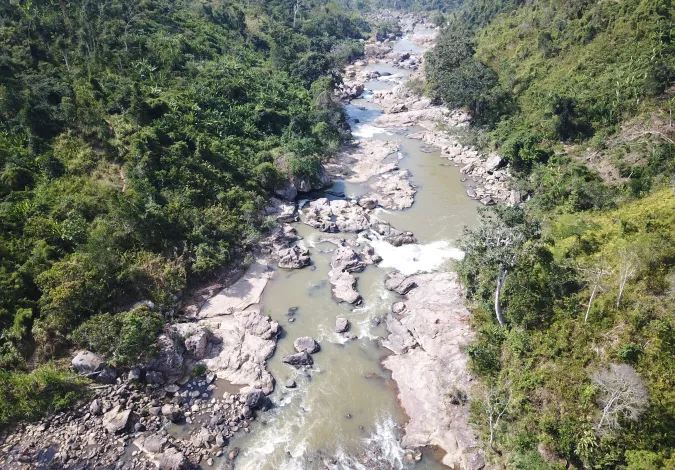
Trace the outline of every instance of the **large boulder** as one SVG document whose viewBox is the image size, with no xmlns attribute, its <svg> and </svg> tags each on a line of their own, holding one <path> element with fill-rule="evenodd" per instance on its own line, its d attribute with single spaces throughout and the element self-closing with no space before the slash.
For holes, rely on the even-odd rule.
<svg viewBox="0 0 675 470">
<path fill-rule="evenodd" d="M 111 434 L 119 433 L 125 430 L 129 422 L 131 410 L 123 410 L 120 405 L 117 405 L 103 416 L 103 427 Z"/>
<path fill-rule="evenodd" d="M 147 383 L 151 385 L 159 385 L 163 384 L 167 381 L 166 380 L 163 373 L 156 371 L 148 371 L 145 378 Z"/>
<path fill-rule="evenodd" d="M 282 358 L 282 362 L 294 366 L 294 367 L 309 366 L 313 365 L 313 360 L 310 354 L 306 352 L 300 352 L 295 354 L 291 354 L 287 355 Z"/>
<path fill-rule="evenodd" d="M 298 193 L 297 188 L 293 184 L 289 184 L 283 188 L 275 190 L 276 195 L 285 200 L 290 202 L 295 201 Z"/>
<path fill-rule="evenodd" d="M 385 281 L 385 288 L 391 291 L 393 291 L 401 295 L 406 295 L 411 290 L 416 287 L 417 287 L 417 283 L 413 277 L 408 277 L 398 272 L 393 272 L 395 273 L 390 273 L 388 277 Z"/>
<path fill-rule="evenodd" d="M 332 275 L 329 280 L 332 285 L 332 294 L 335 299 L 340 302 L 346 302 L 352 304 L 356 304 L 360 303 L 362 299 L 360 295 L 356 290 L 356 278 L 348 272 L 340 272 L 340 273 Z"/>
<path fill-rule="evenodd" d="M 331 261 L 331 267 L 334 273 L 345 272 L 353 273 L 356 272 L 361 272 L 365 269 L 366 265 L 361 259 L 359 255 L 350 247 L 346 246 L 339 246 L 334 252 Z"/>
<path fill-rule="evenodd" d="M 92 352 L 86 350 L 78 352 L 72 360 L 72 367 L 79 373 L 85 375 L 89 375 L 100 371 L 105 366 L 105 362 L 102 357 Z"/>
<path fill-rule="evenodd" d="M 158 461 L 158 470 L 188 470 L 190 467 L 190 462 L 183 453 L 174 448 L 169 448 L 159 456 Z"/>
<path fill-rule="evenodd" d="M 375 43 L 376 44 L 369 44 L 365 45 L 364 50 L 364 56 L 367 58 L 383 58 L 392 51 L 392 48 L 388 46 L 383 44 L 379 44 Z"/>
<path fill-rule="evenodd" d="M 168 331 L 158 337 L 159 351 L 156 359 L 147 364 L 146 371 L 151 372 L 153 371 L 162 373 L 165 379 L 172 383 L 180 379 L 183 375 L 184 359 L 175 342 L 170 331 Z M 147 380 L 147 372 L 146 379 Z"/>
<path fill-rule="evenodd" d="M 485 169 L 488 171 L 494 171 L 502 167 L 503 165 L 503 160 L 501 156 L 494 154 L 488 157 L 484 165 Z"/>
<path fill-rule="evenodd" d="M 299 337 L 294 342 L 294 347 L 297 352 L 306 352 L 310 354 L 316 353 L 320 350 L 320 346 L 313 338 L 309 337 Z"/>
<path fill-rule="evenodd" d="M 307 193 L 311 191 L 312 190 L 312 186 L 310 180 L 307 178 L 296 178 L 293 182 L 295 188 L 298 193 Z"/>
<path fill-rule="evenodd" d="M 310 260 L 309 251 L 296 246 L 279 250 L 277 254 L 279 257 L 278 267 L 286 269 L 298 269 L 306 266 L 310 264 Z"/>
<path fill-rule="evenodd" d="M 198 360 L 202 359 L 205 355 L 208 342 L 208 332 L 204 329 L 199 329 L 185 339 L 184 343 L 187 351 L 190 356 L 195 359 Z"/>
<path fill-rule="evenodd" d="M 100 383 L 107 384 L 114 384 L 117 378 L 117 374 L 114 368 L 106 365 L 100 370 L 96 376 L 95 380 Z"/>
<path fill-rule="evenodd" d="M 170 404 L 166 404 L 161 407 L 161 411 L 162 415 L 166 417 L 170 421 L 174 423 L 178 422 L 182 419 L 183 415 L 182 411 L 178 406 Z"/>
</svg>

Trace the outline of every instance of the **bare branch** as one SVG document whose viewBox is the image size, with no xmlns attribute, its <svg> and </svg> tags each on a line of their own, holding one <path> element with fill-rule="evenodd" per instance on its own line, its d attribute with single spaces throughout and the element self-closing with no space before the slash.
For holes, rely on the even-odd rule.
<svg viewBox="0 0 675 470">
<path fill-rule="evenodd" d="M 599 370 L 593 377 L 593 382 L 600 388 L 600 395 L 598 401 L 602 414 L 595 430 L 600 433 L 610 433 L 620 429 L 620 418 L 636 422 L 648 406 L 648 392 L 642 380 L 633 367 L 626 364 L 610 364 L 608 369 Z"/>
</svg>

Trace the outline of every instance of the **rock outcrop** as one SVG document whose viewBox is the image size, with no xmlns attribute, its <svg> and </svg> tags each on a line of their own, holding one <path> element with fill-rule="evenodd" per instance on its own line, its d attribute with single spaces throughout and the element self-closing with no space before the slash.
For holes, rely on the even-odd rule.
<svg viewBox="0 0 675 470">
<path fill-rule="evenodd" d="M 468 404 L 448 399 L 449 392 L 458 392 L 467 397 L 472 381 L 467 366 L 468 358 L 464 350 L 473 337 L 467 322 L 469 313 L 464 305 L 459 282 L 455 273 L 433 273 L 406 277 L 399 275 L 391 276 L 388 281 L 388 287 L 407 293 L 407 300 L 398 320 L 390 314 L 386 322 L 390 335 L 382 344 L 396 353 L 383 361 L 384 367 L 390 370 L 399 390 L 399 400 L 410 419 L 405 428 L 405 435 L 402 443 L 405 447 L 438 446 L 448 453 L 442 458 L 445 465 L 466 470 L 479 470 L 485 466 L 484 455 L 478 444 L 477 436 L 468 421 L 469 415 Z"/>
</svg>

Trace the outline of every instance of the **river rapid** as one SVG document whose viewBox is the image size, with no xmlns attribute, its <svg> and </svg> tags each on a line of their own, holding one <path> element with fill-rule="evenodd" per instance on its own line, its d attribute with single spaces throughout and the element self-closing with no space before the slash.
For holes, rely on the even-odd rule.
<svg viewBox="0 0 675 470">
<path fill-rule="evenodd" d="M 383 321 L 393 303 L 402 297 L 384 288 L 386 273 L 394 269 L 406 274 L 446 269 L 462 254 L 454 245 L 464 226 L 475 224 L 478 204 L 467 197 L 458 168 L 440 157 L 440 152 L 406 136 L 418 130 L 413 127 L 403 131 L 376 127 L 372 123 L 384 110 L 371 101 L 373 91 L 390 89 L 407 79 L 411 71 L 380 63 L 364 66 L 369 70 L 393 75 L 368 81 L 363 95 L 346 106 L 355 139 L 373 139 L 398 143 L 399 151 L 387 157 L 412 174 L 411 181 L 417 190 L 414 206 L 404 211 L 376 210 L 376 215 L 398 229 L 412 231 L 420 243 L 395 247 L 379 239 L 368 240 L 340 233 L 341 238 L 357 238 L 362 244 L 369 243 L 383 259 L 379 265 L 368 266 L 364 272 L 355 275 L 363 302 L 358 306 L 337 302 L 332 298 L 328 275 L 333 244 L 321 240 L 331 236 L 301 223 L 292 224 L 303 238 L 297 243 L 310 251 L 313 267 L 288 271 L 277 268 L 263 295 L 261 309 L 284 328 L 274 355 L 266 365 L 276 380 L 276 389 L 270 397 L 275 406 L 251 423 L 251 433 L 236 437 L 233 443 L 241 449 L 235 464 L 236 470 L 273 469 L 394 469 L 415 468 L 429 470 L 444 468 L 430 449 L 418 462 L 413 451 L 401 448 L 400 441 L 407 417 L 397 402 L 396 384 L 380 363 L 390 352 L 379 343 L 388 336 Z M 320 343 L 321 349 L 314 357 L 314 365 L 305 371 L 282 363 L 283 356 L 294 353 L 293 340 L 308 335 Z M 329 192 L 355 198 L 368 192 L 367 182 L 356 184 L 337 179 Z M 358 338 L 350 341 L 334 331 L 337 316 L 347 317 L 351 324 L 351 330 Z M 404 36 L 394 44 L 394 51 L 422 53 L 423 49 Z M 287 381 L 295 381 L 295 388 L 287 388 Z"/>
</svg>

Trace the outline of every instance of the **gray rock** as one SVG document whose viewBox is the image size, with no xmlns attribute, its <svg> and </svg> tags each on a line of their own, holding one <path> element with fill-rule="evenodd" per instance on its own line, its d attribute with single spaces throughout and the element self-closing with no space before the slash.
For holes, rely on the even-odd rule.
<svg viewBox="0 0 675 470">
<path fill-rule="evenodd" d="M 404 302 L 397 302 L 393 304 L 392 305 L 391 309 L 393 314 L 399 314 L 405 310 L 406 306 Z"/>
<path fill-rule="evenodd" d="M 306 352 L 310 354 L 316 353 L 320 350 L 320 346 L 313 338 L 309 337 L 299 337 L 294 342 L 294 347 L 297 352 Z"/>
<path fill-rule="evenodd" d="M 388 290 L 393 291 L 401 295 L 405 295 L 411 290 L 417 286 L 415 280 L 411 277 L 407 277 L 400 273 L 396 272 L 394 273 L 390 273 L 388 277 L 385 282 L 385 286 Z"/>
<path fill-rule="evenodd" d="M 365 269 L 366 263 L 362 261 L 360 257 L 351 247 L 345 246 L 339 246 L 334 252 L 331 261 L 332 273 L 346 272 L 350 273 L 361 272 Z"/>
<path fill-rule="evenodd" d="M 501 156 L 497 155 L 492 155 L 487 158 L 487 159 L 484 165 L 485 169 L 488 171 L 494 171 L 500 168 L 503 164 L 503 160 Z"/>
<path fill-rule="evenodd" d="M 298 269 L 306 266 L 310 264 L 310 260 L 309 251 L 296 246 L 282 249 L 276 253 L 279 258 L 278 267 L 286 269 Z"/>
<path fill-rule="evenodd" d="M 188 470 L 190 467 L 190 463 L 183 453 L 174 448 L 169 448 L 159 456 L 158 461 L 158 470 Z"/>
<path fill-rule="evenodd" d="M 72 360 L 72 366 L 78 373 L 86 375 L 92 374 L 101 370 L 106 365 L 102 357 L 94 353 L 87 351 L 80 351 Z"/>
<path fill-rule="evenodd" d="M 128 426 L 131 410 L 123 410 L 120 405 L 117 405 L 103 416 L 103 426 L 109 433 L 113 434 L 121 432 Z"/>
<path fill-rule="evenodd" d="M 352 304 L 356 304 L 360 303 L 362 299 L 360 295 L 356 290 L 356 278 L 348 272 L 340 272 L 339 274 L 331 276 L 329 280 L 332 285 L 332 294 L 335 299 L 340 302 L 346 302 Z"/>
<path fill-rule="evenodd" d="M 117 376 L 116 370 L 109 366 L 104 366 L 97 375 L 95 380 L 100 383 L 107 384 L 111 384 L 115 383 Z"/>
<path fill-rule="evenodd" d="M 293 201 L 296 199 L 298 192 L 296 187 L 292 184 L 289 184 L 283 188 L 275 190 L 275 194 L 281 198 L 287 201 Z"/>
<path fill-rule="evenodd" d="M 285 384 L 285 387 L 289 389 L 297 388 L 296 387 L 297 385 L 294 379 L 288 379 Z"/>
<path fill-rule="evenodd" d="M 175 423 L 181 420 L 183 416 L 181 409 L 177 405 L 166 404 L 161 407 L 161 412 L 163 416 L 164 416 L 172 422 Z"/>
<path fill-rule="evenodd" d="M 204 358 L 206 352 L 206 348 L 208 341 L 208 332 L 204 329 L 200 329 L 185 339 L 185 347 L 189 355 L 193 358 L 197 360 Z"/>
<path fill-rule="evenodd" d="M 160 372 L 156 371 L 148 371 L 146 374 L 146 381 L 148 384 L 159 385 L 165 383 L 165 379 L 164 375 Z"/>
<path fill-rule="evenodd" d="M 350 323 L 346 318 L 342 317 L 337 317 L 336 320 L 335 327 L 335 331 L 338 333 L 343 333 L 349 330 L 350 326 Z"/>
<path fill-rule="evenodd" d="M 246 398 L 245 405 L 252 409 L 261 408 L 266 404 L 267 399 L 263 390 L 257 388 L 253 388 L 248 394 Z"/>
<path fill-rule="evenodd" d="M 177 393 L 180 389 L 180 387 L 178 385 L 174 384 L 169 384 L 171 385 L 167 385 L 164 390 L 168 393 L 170 394 L 174 394 Z"/>
<path fill-rule="evenodd" d="M 102 413 L 103 407 L 101 401 L 98 399 L 94 399 L 91 403 L 89 409 L 91 414 L 94 415 L 99 415 Z"/>
<path fill-rule="evenodd" d="M 306 352 L 301 352 L 299 353 L 287 355 L 282 358 L 282 362 L 294 366 L 294 367 L 307 366 L 313 365 L 313 360 L 310 354 Z"/>
<path fill-rule="evenodd" d="M 165 333 L 158 337 L 159 350 L 158 357 L 146 366 L 146 381 L 148 381 L 147 376 L 147 372 L 155 371 L 160 372 L 164 375 L 164 380 L 174 382 L 183 376 L 183 371 L 184 359 L 177 347 L 170 333 Z"/>
<path fill-rule="evenodd" d="M 133 367 L 129 372 L 128 376 L 128 380 L 132 382 L 139 382 L 142 378 L 142 369 L 138 367 Z"/>
<path fill-rule="evenodd" d="M 312 187 L 311 182 L 307 179 L 302 179 L 298 178 L 293 181 L 293 183 L 295 188 L 298 193 L 307 193 L 311 191 Z"/>
<path fill-rule="evenodd" d="M 369 210 L 373 210 L 377 208 L 378 202 L 376 198 L 371 196 L 365 196 L 361 198 L 360 198 L 358 202 L 359 206 L 363 207 L 365 209 Z"/>
</svg>

